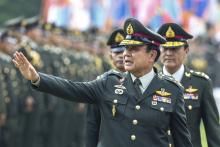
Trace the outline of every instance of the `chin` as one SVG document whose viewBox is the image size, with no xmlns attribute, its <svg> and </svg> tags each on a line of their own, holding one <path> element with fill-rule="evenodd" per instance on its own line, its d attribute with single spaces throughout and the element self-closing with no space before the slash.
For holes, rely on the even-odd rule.
<svg viewBox="0 0 220 147">
<path fill-rule="evenodd" d="M 125 70 L 129 72 L 133 70 L 133 68 L 129 66 L 125 66 L 125 68 L 124 66 Z"/>
</svg>

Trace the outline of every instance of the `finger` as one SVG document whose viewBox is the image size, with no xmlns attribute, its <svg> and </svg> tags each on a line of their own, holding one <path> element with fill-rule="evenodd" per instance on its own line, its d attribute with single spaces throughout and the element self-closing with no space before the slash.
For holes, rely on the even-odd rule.
<svg viewBox="0 0 220 147">
<path fill-rule="evenodd" d="M 13 54 L 13 58 L 15 58 L 17 53 L 17 51 Z"/>
<path fill-rule="evenodd" d="M 23 58 L 22 53 L 20 53 L 18 52 L 17 56 L 19 60 L 17 61 L 20 66 L 24 66 L 25 64 Z"/>
<path fill-rule="evenodd" d="M 20 60 L 17 53 L 15 53 L 14 61 L 15 60 L 19 65 Z"/>
<path fill-rule="evenodd" d="M 17 68 L 19 68 L 19 65 L 16 60 L 13 59 L 12 61 Z"/>
<path fill-rule="evenodd" d="M 22 57 L 23 53 L 22 52 L 18 52 L 18 57 L 22 63 L 23 61 L 24 63 L 23 59 L 23 55 Z"/>
<path fill-rule="evenodd" d="M 21 53 L 22 60 L 24 64 L 28 64 L 29 62 L 26 57 L 25 57 L 23 53 Z"/>
</svg>

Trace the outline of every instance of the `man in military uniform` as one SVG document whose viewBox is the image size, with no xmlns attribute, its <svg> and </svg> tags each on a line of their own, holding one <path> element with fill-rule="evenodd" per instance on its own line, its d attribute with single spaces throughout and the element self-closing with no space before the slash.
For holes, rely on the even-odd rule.
<svg viewBox="0 0 220 147">
<path fill-rule="evenodd" d="M 215 147 L 220 146 L 220 136 L 219 115 L 213 95 L 212 91 L 211 82 L 209 78 L 206 74 L 188 69 L 187 67 L 183 65 L 183 62 L 186 57 L 189 50 L 189 46 L 187 40 L 194 37 L 188 33 L 178 25 L 174 23 L 168 23 L 164 24 L 159 28 L 158 33 L 167 38 L 167 42 L 164 44 L 162 44 L 161 53 L 161 61 L 163 65 L 163 73 L 167 75 L 173 76 L 177 81 L 181 82 L 185 89 L 184 92 L 184 97 L 186 105 L 185 106 L 188 126 L 190 131 L 191 135 L 192 142 L 194 147 L 201 147 L 200 128 L 201 119 L 203 120 L 206 132 L 208 147 Z"/>
<path fill-rule="evenodd" d="M 183 96 L 183 92 L 179 84 L 172 79 L 162 74 L 158 74 L 153 68 L 153 65 L 159 56 L 159 46 L 167 41 L 164 38 L 145 27 L 137 20 L 133 18 L 125 20 L 124 29 L 127 38 L 120 43 L 126 47 L 126 49 L 123 53 L 125 70 L 128 71 L 124 77 L 119 73 L 110 73 L 104 77 L 90 82 L 75 82 L 37 72 L 31 64 L 27 60 L 22 53 L 16 52 L 14 56 L 13 62 L 25 78 L 32 81 L 32 87 L 40 91 L 46 92 L 71 101 L 97 104 L 101 113 L 100 142 L 103 147 L 141 147 L 145 146 L 156 147 L 167 147 L 169 143 L 167 137 L 167 131 L 169 127 L 174 137 L 174 145 L 177 147 L 192 147 L 189 131 L 187 130 L 185 113 Z"/>
<path fill-rule="evenodd" d="M 93 104 L 94 105 L 88 105 L 87 111 L 86 130 L 86 147 L 97 147 L 99 138 L 100 127 L 101 121 L 101 116 L 99 108 L 97 105 Z M 125 47 L 119 45 L 122 40 L 124 40 L 125 36 L 123 29 L 118 29 L 114 31 L 113 31 L 109 38 L 107 42 L 107 45 L 110 46 L 110 59 L 111 59 L 113 64 L 118 72 L 125 72 L 123 62 L 123 52 Z M 102 75 L 103 76 L 106 74 Z M 100 78 L 102 77 L 97 77 Z"/>
</svg>

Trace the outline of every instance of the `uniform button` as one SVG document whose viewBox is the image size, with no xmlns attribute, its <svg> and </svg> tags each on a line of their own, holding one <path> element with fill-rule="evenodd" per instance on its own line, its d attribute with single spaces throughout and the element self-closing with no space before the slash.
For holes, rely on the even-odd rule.
<svg viewBox="0 0 220 147">
<path fill-rule="evenodd" d="M 169 143 L 169 147 L 172 147 L 172 145 L 173 144 Z"/>
<path fill-rule="evenodd" d="M 137 120 L 133 120 L 133 124 L 136 125 L 137 125 L 138 121 Z"/>
<path fill-rule="evenodd" d="M 190 104 L 188 107 L 189 110 L 192 110 L 192 106 Z"/>
<path fill-rule="evenodd" d="M 162 107 L 159 108 L 161 109 L 159 110 L 164 111 L 164 108 Z"/>
<path fill-rule="evenodd" d="M 140 105 L 136 105 L 135 109 L 136 107 L 136 110 L 140 110 Z"/>
<path fill-rule="evenodd" d="M 131 140 L 134 140 L 132 141 L 136 140 L 136 136 L 135 135 L 131 135 Z"/>
<path fill-rule="evenodd" d="M 119 101 L 116 99 L 115 98 L 113 102 L 116 103 Z"/>
<path fill-rule="evenodd" d="M 171 135 L 171 131 L 169 129 L 167 132 L 168 135 Z"/>
</svg>

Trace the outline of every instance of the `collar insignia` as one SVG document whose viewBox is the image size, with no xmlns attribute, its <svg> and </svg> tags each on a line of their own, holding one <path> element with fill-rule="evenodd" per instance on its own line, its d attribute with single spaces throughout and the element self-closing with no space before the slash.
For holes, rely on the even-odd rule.
<svg viewBox="0 0 220 147">
<path fill-rule="evenodd" d="M 191 75 L 191 73 L 185 72 L 185 76 L 188 77 L 192 76 Z"/>
</svg>

